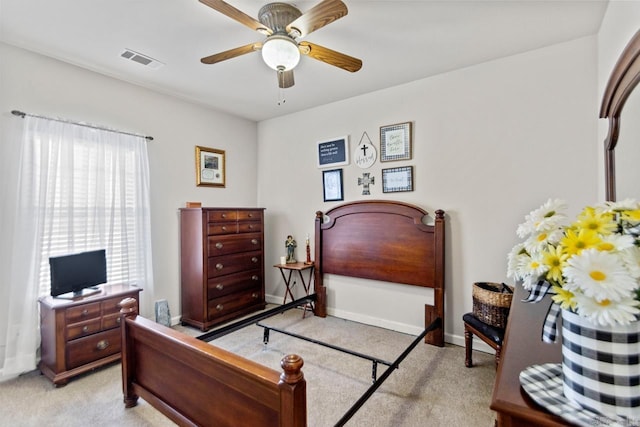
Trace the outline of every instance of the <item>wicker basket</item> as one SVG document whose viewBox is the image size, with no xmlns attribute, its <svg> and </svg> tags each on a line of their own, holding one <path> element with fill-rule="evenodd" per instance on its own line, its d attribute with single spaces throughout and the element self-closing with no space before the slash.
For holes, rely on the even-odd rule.
<svg viewBox="0 0 640 427">
<path fill-rule="evenodd" d="M 473 300 L 473 315 L 481 321 L 489 325 L 500 328 L 505 328 L 512 300 L 514 288 L 503 283 L 483 282 L 476 282 L 473 286 L 472 294 Z"/>
</svg>

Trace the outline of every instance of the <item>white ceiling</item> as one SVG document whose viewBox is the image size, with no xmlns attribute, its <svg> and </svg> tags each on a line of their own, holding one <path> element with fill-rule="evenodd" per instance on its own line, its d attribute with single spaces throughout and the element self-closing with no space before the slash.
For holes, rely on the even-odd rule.
<svg viewBox="0 0 640 427">
<path fill-rule="evenodd" d="M 572 0 L 440 1 L 426 0 L 390 1 L 344 0 L 349 10 L 348 15 L 308 35 L 305 40 L 360 58 L 364 62 L 361 71 L 351 73 L 304 56 L 295 71 L 295 87 L 284 90 L 285 104 L 278 106 L 279 92 L 275 72 L 263 63 L 259 51 L 212 65 L 203 65 L 199 58 L 264 39 L 261 35 L 195 0 L 0 0 L 0 40 L 104 74 L 253 120 L 259 121 L 507 56 L 597 33 L 607 6 L 607 0 Z M 120 57 L 124 49 L 130 49 L 158 60 L 165 64 L 162 68 L 154 70 Z M 225 0 L 231 5 L 257 19 L 258 10 L 269 0 Z M 303 13 L 321 0 L 293 2 Z"/>
</svg>

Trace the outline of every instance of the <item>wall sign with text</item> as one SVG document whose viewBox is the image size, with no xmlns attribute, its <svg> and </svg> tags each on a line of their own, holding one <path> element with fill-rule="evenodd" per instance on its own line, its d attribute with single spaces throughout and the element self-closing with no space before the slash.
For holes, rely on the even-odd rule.
<svg viewBox="0 0 640 427">
<path fill-rule="evenodd" d="M 340 166 L 349 164 L 348 137 L 345 136 L 317 142 L 317 166 L 320 168 Z"/>
</svg>

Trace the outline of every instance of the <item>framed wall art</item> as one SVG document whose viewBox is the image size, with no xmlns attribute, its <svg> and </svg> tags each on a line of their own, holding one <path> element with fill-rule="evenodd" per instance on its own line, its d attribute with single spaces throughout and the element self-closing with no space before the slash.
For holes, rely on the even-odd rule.
<svg viewBox="0 0 640 427">
<path fill-rule="evenodd" d="M 384 162 L 388 161 L 407 160 L 411 159 L 412 153 L 412 122 L 408 122 L 398 124 L 383 126 L 380 129 L 380 161 Z"/>
<path fill-rule="evenodd" d="M 383 169 L 382 170 L 383 193 L 413 191 L 413 166 Z"/>
<path fill-rule="evenodd" d="M 344 199 L 343 192 L 343 180 L 342 169 L 336 169 L 332 170 L 323 171 L 323 193 L 325 202 L 332 201 L 341 201 Z"/>
<path fill-rule="evenodd" d="M 317 166 L 320 168 L 333 167 L 347 165 L 349 162 L 348 137 L 344 136 L 317 142 Z"/>
<path fill-rule="evenodd" d="M 225 163 L 225 151 L 216 149 L 199 146 L 196 146 L 196 152 L 195 156 L 196 164 L 196 180 L 197 186 L 204 186 L 225 187 L 226 166 Z"/>
</svg>

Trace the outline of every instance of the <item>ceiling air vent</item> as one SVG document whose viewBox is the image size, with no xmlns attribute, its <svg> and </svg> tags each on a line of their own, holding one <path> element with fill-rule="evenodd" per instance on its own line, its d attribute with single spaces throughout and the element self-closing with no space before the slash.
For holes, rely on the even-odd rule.
<svg viewBox="0 0 640 427">
<path fill-rule="evenodd" d="M 129 49 L 125 49 L 121 54 L 121 57 L 136 62 L 140 64 L 148 67 L 152 69 L 157 69 L 163 66 L 163 63 L 150 57 L 137 52 L 133 51 Z"/>
</svg>

